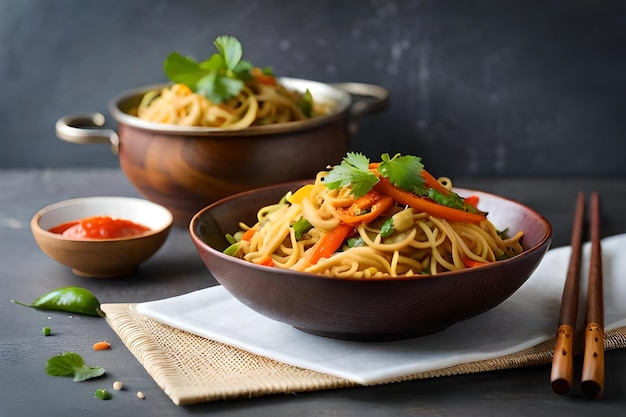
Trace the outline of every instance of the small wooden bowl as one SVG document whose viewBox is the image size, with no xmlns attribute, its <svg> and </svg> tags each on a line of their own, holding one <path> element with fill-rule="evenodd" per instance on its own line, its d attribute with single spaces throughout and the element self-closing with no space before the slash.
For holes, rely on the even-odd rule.
<svg viewBox="0 0 626 417">
<path fill-rule="evenodd" d="M 77 276 L 92 278 L 104 278 L 131 275 L 139 265 L 148 259 L 160 248 L 167 238 L 173 222 L 173 215 L 167 208 L 143 199 L 120 197 L 88 197 L 62 201 L 43 208 L 35 214 L 31 221 L 31 230 L 38 245 L 45 254 L 62 264 L 69 266 Z M 109 216 L 113 218 L 129 220 L 150 227 L 150 231 L 140 236 L 111 239 L 69 239 L 58 233 L 49 232 L 49 229 L 64 223 L 75 221 L 91 216 Z"/>
</svg>

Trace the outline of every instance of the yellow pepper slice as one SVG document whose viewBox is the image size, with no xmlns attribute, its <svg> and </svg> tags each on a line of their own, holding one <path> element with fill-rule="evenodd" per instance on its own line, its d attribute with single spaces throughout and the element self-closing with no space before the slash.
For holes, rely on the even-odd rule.
<svg viewBox="0 0 626 417">
<path fill-rule="evenodd" d="M 287 201 L 292 204 L 298 204 L 302 203 L 303 200 L 309 196 L 312 191 L 314 187 L 314 184 L 306 184 L 300 188 L 294 193 L 291 196 L 287 197 Z"/>
</svg>

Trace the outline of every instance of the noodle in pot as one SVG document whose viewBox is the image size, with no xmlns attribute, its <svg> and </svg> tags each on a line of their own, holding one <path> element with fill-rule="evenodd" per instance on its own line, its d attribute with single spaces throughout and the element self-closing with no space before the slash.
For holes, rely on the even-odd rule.
<svg viewBox="0 0 626 417">
<path fill-rule="evenodd" d="M 152 122 L 185 126 L 211 127 L 235 130 L 257 125 L 262 125 L 306 120 L 312 118 L 305 115 L 297 104 L 301 96 L 299 92 L 289 90 L 280 84 L 273 86 L 249 82 L 236 97 L 219 104 L 213 103 L 203 95 L 194 92 L 184 84 L 174 84 L 159 91 L 153 91 L 145 94 L 136 111 L 137 117 Z M 314 103 L 313 112 L 313 117 L 327 114 L 331 106 L 320 103 Z"/>
<path fill-rule="evenodd" d="M 139 118 L 151 122 L 184 126 L 208 127 L 233 130 L 244 129 L 251 126 L 301 121 L 329 113 L 333 103 L 317 103 L 308 89 L 302 92 L 289 90 L 278 81 L 269 67 L 262 69 L 243 59 L 243 48 L 239 40 L 231 36 L 217 36 L 214 44 L 218 52 L 201 62 L 173 51 L 163 62 L 163 70 L 173 84 L 158 91 L 151 91 L 145 94 L 137 108 L 130 112 Z"/>
</svg>

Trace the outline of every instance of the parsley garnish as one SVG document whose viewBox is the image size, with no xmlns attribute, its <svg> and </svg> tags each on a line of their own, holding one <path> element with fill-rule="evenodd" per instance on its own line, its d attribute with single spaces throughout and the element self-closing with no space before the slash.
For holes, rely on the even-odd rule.
<svg viewBox="0 0 626 417">
<path fill-rule="evenodd" d="M 48 375 L 55 376 L 72 376 L 74 381 L 78 382 L 103 375 L 105 372 L 105 368 L 98 366 L 90 367 L 85 364 L 82 357 L 78 354 L 72 352 L 68 352 L 62 355 L 51 357 L 46 364 L 46 371 Z"/>
<path fill-rule="evenodd" d="M 203 62 L 197 62 L 192 58 L 184 56 L 177 52 L 173 52 L 164 60 L 163 68 L 165 73 L 172 82 L 185 84 L 195 92 L 203 95 L 213 103 L 220 103 L 238 95 L 241 91 L 245 81 L 251 79 L 250 71 L 252 67 L 251 63 L 242 59 L 243 53 L 242 45 L 236 38 L 228 36 L 220 36 L 213 42 L 219 53 L 214 54 Z"/>
</svg>

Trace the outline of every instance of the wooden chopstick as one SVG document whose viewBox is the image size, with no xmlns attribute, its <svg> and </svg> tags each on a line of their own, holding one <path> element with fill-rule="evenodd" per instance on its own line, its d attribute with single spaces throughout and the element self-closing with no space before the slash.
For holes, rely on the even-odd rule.
<svg viewBox="0 0 626 417">
<path fill-rule="evenodd" d="M 581 381 L 581 390 L 586 396 L 594 397 L 602 393 L 604 388 L 604 313 L 600 224 L 600 206 L 598 193 L 594 192 L 591 196 L 590 207 L 590 231 L 591 249 L 589 265 L 589 278 L 587 292 L 586 326 L 584 336 L 584 348 L 583 367 Z M 582 232 L 584 220 L 585 202 L 584 194 L 579 192 L 577 198 L 576 209 L 571 240 L 571 252 L 567 274 L 562 297 L 557 334 L 552 363 L 551 376 L 551 386 L 554 392 L 562 395 L 567 393 L 571 388 L 573 379 L 573 372 L 574 342 L 580 284 L 580 272 L 582 253 Z"/>
<path fill-rule="evenodd" d="M 574 339 L 578 309 L 580 273 L 582 253 L 581 249 L 584 219 L 585 203 L 584 193 L 578 192 L 571 239 L 571 253 L 562 297 L 557 334 L 552 363 L 551 374 L 551 387 L 554 392 L 561 395 L 566 394 L 572 386 L 573 376 Z"/>
<path fill-rule="evenodd" d="M 591 198 L 591 247 L 588 288 L 587 295 L 587 304 L 585 336 L 585 347 L 581 385 L 581 389 L 584 394 L 594 398 L 603 391 L 604 385 L 604 312 L 603 291 L 599 217 L 599 197 L 597 193 L 592 193 Z"/>
</svg>

